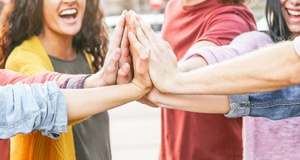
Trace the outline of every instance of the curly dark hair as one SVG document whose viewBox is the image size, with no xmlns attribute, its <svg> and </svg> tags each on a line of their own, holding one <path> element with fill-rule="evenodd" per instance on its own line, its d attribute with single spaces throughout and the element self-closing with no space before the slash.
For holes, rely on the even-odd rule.
<svg viewBox="0 0 300 160">
<path fill-rule="evenodd" d="M 0 68 L 4 67 L 6 59 L 14 48 L 22 43 L 23 41 L 28 39 L 34 35 L 39 35 L 41 31 L 43 24 L 43 0 L 11 0 L 11 2 L 5 6 L 1 14 L 0 35 Z M 87 0 L 85 12 L 83 20 L 83 24 L 78 34 L 73 37 L 73 47 L 78 51 L 85 51 L 93 56 L 94 58 L 93 64 L 92 64 L 96 72 L 103 64 L 106 53 L 108 49 L 108 37 L 107 33 L 105 29 L 104 17 L 104 13 L 100 7 L 100 0 Z"/>
</svg>

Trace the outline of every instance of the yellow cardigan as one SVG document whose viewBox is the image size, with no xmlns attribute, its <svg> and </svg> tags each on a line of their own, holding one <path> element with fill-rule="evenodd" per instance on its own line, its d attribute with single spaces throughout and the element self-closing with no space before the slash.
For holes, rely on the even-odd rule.
<svg viewBox="0 0 300 160">
<path fill-rule="evenodd" d="M 33 132 L 27 135 L 18 134 L 11 139 L 11 151 L 10 155 L 12 160 L 76 160 L 75 151 L 73 137 L 72 127 L 70 125 L 68 128 L 68 132 L 61 134 L 61 138 L 57 140 L 52 139 L 42 135 L 41 132 Z M 37 36 L 33 36 L 14 49 L 8 58 L 6 62 L 5 68 L 11 70 L 18 72 L 22 74 L 31 75 L 47 71 L 54 71 L 51 61 L 39 40 Z M 92 57 L 87 54 L 85 54 L 89 63 L 91 68 Z"/>
</svg>

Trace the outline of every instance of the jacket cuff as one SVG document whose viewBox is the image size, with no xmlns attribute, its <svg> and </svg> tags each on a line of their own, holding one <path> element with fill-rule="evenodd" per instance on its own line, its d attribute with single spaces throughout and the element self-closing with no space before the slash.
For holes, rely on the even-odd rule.
<svg viewBox="0 0 300 160">
<path fill-rule="evenodd" d="M 225 114 L 225 117 L 232 118 L 248 116 L 250 112 L 250 108 L 249 103 L 250 105 L 249 99 L 249 95 L 232 95 L 230 96 L 229 96 L 231 111 L 230 109 L 229 113 Z"/>
</svg>

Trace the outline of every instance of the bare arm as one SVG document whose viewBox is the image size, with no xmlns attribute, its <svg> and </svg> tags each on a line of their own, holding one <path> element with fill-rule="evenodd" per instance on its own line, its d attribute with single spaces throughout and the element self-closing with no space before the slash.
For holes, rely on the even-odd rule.
<svg viewBox="0 0 300 160">
<path fill-rule="evenodd" d="M 97 88 L 83 89 L 63 89 L 62 91 L 66 100 L 67 104 L 67 110 L 68 120 L 70 121 L 88 117 L 101 112 L 108 110 L 138 99 L 142 97 L 146 92 L 132 83 L 120 85 L 115 85 Z"/>
<path fill-rule="evenodd" d="M 149 106 L 157 106 L 165 108 L 173 109 L 177 109 L 187 111 L 203 113 L 208 113 L 221 114 L 228 113 L 230 109 L 228 96 L 206 95 L 189 95 L 171 94 L 169 93 L 165 94 L 160 92 L 156 89 L 152 89 L 150 93 L 146 96 L 147 99 L 153 103 Z"/>
<path fill-rule="evenodd" d="M 214 89 L 218 91 L 220 85 L 224 83 L 222 78 L 217 76 L 230 76 L 233 74 L 220 74 L 220 72 L 214 72 L 212 70 L 208 70 L 205 72 L 199 72 L 211 67 L 204 67 L 204 69 L 200 69 L 186 73 L 180 72 L 181 71 L 177 66 L 176 61 L 170 48 L 169 44 L 162 40 L 152 32 L 150 28 L 146 26 L 141 28 L 144 30 L 140 32 L 138 28 L 136 35 L 143 45 L 145 47 L 150 46 L 152 53 L 150 66 L 151 76 L 155 86 L 163 87 L 161 89 L 167 93 L 178 93 L 176 94 L 163 94 L 157 91 L 152 90 L 150 94 L 146 97 L 151 101 L 162 107 L 192 111 L 210 113 L 225 113 L 229 111 L 228 98 L 225 96 L 177 95 L 180 94 L 220 94 L 218 93 L 210 92 L 206 93 L 201 91 L 202 88 L 209 90 L 210 89 Z M 270 81 L 277 82 L 277 78 L 282 80 L 289 77 L 281 76 L 280 78 L 281 70 L 279 75 L 267 74 L 260 70 L 262 66 L 257 66 L 257 64 L 268 65 L 269 57 L 273 58 L 271 54 L 269 54 L 260 59 L 255 58 L 247 64 L 248 63 L 242 62 L 236 65 L 240 66 L 244 65 L 245 67 L 253 65 L 256 67 L 253 75 L 257 74 L 256 70 L 260 71 L 255 80 L 262 78 L 264 82 L 261 83 L 263 86 Z M 240 80 L 248 80 L 250 79 L 241 74 L 245 71 L 236 66 L 235 62 L 231 66 L 221 67 L 216 71 L 230 71 L 241 77 L 240 79 L 233 79 L 232 84 L 228 87 L 227 84 L 224 85 L 227 89 L 236 93 L 237 89 L 232 89 L 232 86 L 237 85 L 245 86 L 245 82 L 237 83 Z M 270 72 L 277 67 L 283 66 L 285 63 L 275 63 L 269 66 L 269 70 Z M 210 107 L 204 108 L 199 108 L 199 103 L 203 105 L 207 105 Z M 270 52 L 278 51 L 278 48 L 273 48 Z M 204 83 L 210 83 L 202 85 L 198 83 L 202 81 Z M 284 55 L 278 55 L 274 58 L 278 58 Z M 178 102 L 178 97 L 183 98 Z M 281 60 L 284 62 L 290 58 Z M 212 78 L 211 71 L 215 77 Z M 248 89 L 253 89 L 251 85 Z M 263 87 L 259 86 L 257 87 L 260 89 Z M 293 48 L 293 44 L 289 47 Z M 165 56 L 161 54 L 165 52 Z M 165 64 L 162 68 L 161 64 Z M 253 73 L 251 69 L 249 73 Z M 165 76 L 167 79 L 161 78 Z M 221 108 L 213 108 L 219 106 Z M 288 72 L 289 69 L 285 68 Z M 142 35 L 144 31 L 145 35 Z"/>
<path fill-rule="evenodd" d="M 188 72 L 180 72 L 177 65 L 176 58 L 169 44 L 163 40 L 157 35 L 141 20 L 138 20 L 143 32 L 138 32 L 137 35 L 143 46 L 150 46 L 151 50 L 150 73 L 154 86 L 163 93 L 188 94 L 236 94 L 260 92 L 275 90 L 300 83 L 300 79 L 299 75 L 300 71 L 300 59 L 295 50 L 292 42 L 285 42 L 260 49 L 249 54 L 245 55 L 217 64 L 205 67 Z M 138 34 L 145 34 L 139 36 Z M 161 67 L 163 63 L 165 65 Z"/>
<path fill-rule="evenodd" d="M 263 48 L 246 55 L 235 58 L 231 60 L 185 73 L 182 72 L 177 74 L 171 81 L 172 84 L 166 90 L 167 92 L 187 94 L 232 94 L 251 93 L 275 90 L 300 83 L 300 57 L 297 55 L 292 42 L 288 41 L 289 42 L 284 42 L 271 46 Z"/>
<path fill-rule="evenodd" d="M 158 106 L 166 108 L 177 109 L 188 111 L 207 113 L 227 113 L 229 110 L 229 104 L 227 96 L 213 96 L 191 95 L 184 95 L 168 94 L 164 94 L 160 92 L 154 88 L 146 97 L 152 104 L 147 101 L 143 101 L 141 102 L 153 106 Z M 133 24 L 138 23 L 135 20 L 134 14 L 132 14 L 133 18 L 126 18 L 130 23 L 129 30 L 140 36 L 136 36 L 139 40 L 142 38 L 140 33 L 144 32 L 138 26 Z M 204 41 L 200 41 L 193 46 L 190 50 L 191 51 L 195 50 L 207 45 L 212 46 L 216 46 L 212 42 Z M 190 65 L 193 66 L 187 69 L 191 69 L 196 66 L 201 67 L 204 65 L 207 65 L 206 61 L 200 58 L 194 61 L 194 65 Z M 143 52 L 143 50 L 146 50 L 147 42 L 143 41 L 141 43 L 145 42 L 144 45 L 140 44 L 141 48 L 136 48 L 139 52 Z M 139 41 L 136 41 L 136 43 L 140 43 Z M 185 68 L 181 70 L 187 70 Z M 204 107 L 198 107 L 200 106 L 206 106 Z"/>
</svg>

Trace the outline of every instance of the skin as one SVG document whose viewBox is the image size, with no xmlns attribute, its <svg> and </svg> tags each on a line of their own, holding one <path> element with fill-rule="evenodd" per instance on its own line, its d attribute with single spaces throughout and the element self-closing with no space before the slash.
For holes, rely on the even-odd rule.
<svg viewBox="0 0 300 160">
<path fill-rule="evenodd" d="M 282 0 L 279 2 L 281 2 L 283 17 L 284 17 L 290 31 L 292 32 L 291 39 L 293 39 L 300 34 L 300 26 L 299 28 L 300 22 L 300 17 L 296 15 L 300 12 L 300 1 L 298 0 Z"/>
<path fill-rule="evenodd" d="M 10 0 L 1 0 L 0 2 L 4 5 L 10 2 L 8 1 Z"/>
<path fill-rule="evenodd" d="M 93 115 L 119 106 L 134 100 L 138 100 L 150 91 L 152 87 L 152 83 L 148 71 L 150 53 L 149 51 L 141 52 L 137 52 L 136 48 L 140 48 L 139 43 L 137 43 L 133 34 L 130 36 L 135 46 L 131 46 L 131 55 L 129 58 L 129 44 L 128 37 L 125 35 L 126 41 L 125 43 L 124 41 L 125 15 L 126 11 L 124 11 L 115 29 L 112 45 L 117 51 L 110 53 L 105 66 L 97 73 L 92 75 L 85 80 L 83 86 L 84 89 L 63 89 L 61 90 L 67 103 L 67 111 L 68 121 L 71 121 L 85 118 Z M 134 71 L 134 77 L 130 79 L 129 83 L 123 84 L 116 84 L 107 86 L 103 86 L 110 79 L 103 79 L 103 73 L 107 73 L 108 77 L 110 77 L 110 72 L 118 71 L 118 77 L 120 81 L 125 83 L 127 81 L 130 74 L 130 66 L 128 61 L 132 56 L 133 62 L 132 66 Z M 77 76 L 73 75 L 61 74 L 53 79 L 60 83 L 64 82 L 68 78 Z M 123 49 L 128 52 L 126 57 L 121 53 L 127 53 L 118 48 L 123 45 Z M 124 63 L 123 67 L 118 70 L 118 65 Z M 81 108 L 88 103 L 89 107 Z M 16 73 L 15 78 L 22 75 Z M 116 76 L 113 81 L 117 81 Z M 122 36 L 123 37 L 123 41 L 121 45 Z M 27 78 L 33 78 L 33 76 Z M 27 79 L 23 79 L 24 82 Z"/>
<path fill-rule="evenodd" d="M 141 51 L 146 48 L 151 50 L 150 71 L 151 78 L 156 90 L 154 88 L 147 96 L 148 101 L 147 104 L 170 108 L 192 111 L 208 113 L 227 113 L 229 110 L 228 96 L 212 96 L 223 94 L 241 94 L 268 91 L 279 89 L 300 83 L 299 70 L 300 60 L 294 49 L 293 43 L 289 41 L 276 44 L 276 45 L 260 49 L 249 54 L 238 57 L 231 60 L 214 65 L 190 71 L 180 69 L 185 65 L 198 61 L 193 58 L 185 62 L 177 64 L 176 58 L 168 43 L 163 40 L 151 30 L 151 28 L 138 17 L 132 28 L 139 41 L 144 47 Z M 284 12 L 285 19 L 294 19 L 293 24 L 291 20 L 288 24 L 289 29 L 293 32 L 292 36 L 298 36 L 299 24 L 296 28 L 295 16 L 291 16 Z M 281 1 L 283 12 L 288 8 L 297 8 L 300 1 L 289 1 Z M 210 105 L 206 108 L 199 108 L 200 104 Z M 200 94 L 213 94 L 205 96 Z M 179 108 L 181 106 L 185 107 Z"/>
<path fill-rule="evenodd" d="M 45 0 L 43 6 L 44 24 L 41 32 L 38 37 L 46 51 L 50 55 L 57 58 L 65 60 L 71 60 L 75 58 L 77 54 L 72 45 L 72 39 L 80 30 L 82 26 L 82 23 L 86 6 L 86 0 Z M 130 71 L 130 64 L 131 59 L 129 53 L 129 45 L 127 36 L 124 32 L 125 26 L 125 15 L 127 11 L 124 11 L 121 16 L 119 23 L 115 29 L 112 42 L 105 59 L 104 65 L 100 71 L 94 75 L 87 79 L 88 84 L 83 87 L 107 86 L 106 85 L 126 83 L 130 82 L 132 78 Z M 63 14 L 67 12 L 72 12 L 74 9 L 76 12 L 75 16 L 70 16 L 64 17 Z M 62 75 L 62 79 L 59 79 L 59 81 L 63 81 L 66 77 Z M 119 63 L 115 63 L 117 59 Z M 89 84 L 94 83 L 96 84 Z"/>
<path fill-rule="evenodd" d="M 132 79 L 132 75 L 130 71 L 131 58 L 129 54 L 129 43 L 128 39 L 127 34 L 124 34 L 125 30 L 125 15 L 128 11 L 124 11 L 121 15 L 118 23 L 114 31 L 110 48 L 106 56 L 105 62 L 103 67 L 96 73 L 87 78 L 84 83 L 83 88 L 92 88 L 101 86 L 105 86 L 115 84 L 120 84 L 129 83 Z M 65 81 L 68 77 L 73 77 L 74 75 L 63 74 L 57 77 L 57 81 L 61 83 Z"/>
<path fill-rule="evenodd" d="M 69 121 L 84 118 L 113 108 L 132 101 L 137 100 L 141 98 L 151 90 L 152 84 L 148 70 L 149 56 L 150 56 L 149 52 L 138 52 L 134 49 L 132 49 L 134 76 L 131 82 L 126 84 L 113 85 L 109 86 L 96 88 L 77 90 L 67 90 L 69 89 L 62 90 L 67 103 L 67 113 Z M 129 38 L 133 41 L 134 48 L 139 48 L 138 44 L 134 38 L 133 33 Z M 89 103 L 89 107 L 82 108 L 83 104 Z"/>
<path fill-rule="evenodd" d="M 144 46 L 138 50 L 140 51 L 147 50 L 146 46 L 151 50 L 150 69 L 149 69 L 152 81 L 154 85 L 158 84 L 159 85 L 164 86 L 162 79 L 157 80 L 154 76 L 160 77 L 169 74 L 169 72 L 175 73 L 179 72 L 177 65 L 177 59 L 171 48 L 167 42 L 163 40 L 157 35 L 152 31 L 151 27 L 135 14 L 131 14 L 129 20 L 129 30 L 133 32 L 136 36 L 139 41 L 135 43 L 140 43 Z M 158 90 L 154 88 L 149 94 L 139 101 L 153 107 L 157 107 L 158 106 L 166 108 L 197 112 L 208 113 L 226 113 L 230 110 L 228 96 L 215 96 L 189 95 L 169 94 L 163 93 Z M 160 68 L 158 67 L 164 67 L 161 65 L 167 66 L 171 66 L 175 69 L 173 71 L 168 69 L 159 69 L 162 71 L 158 72 L 155 70 Z M 162 50 L 169 51 L 164 55 L 169 55 L 162 58 L 160 56 Z M 224 104 L 228 104 L 225 108 Z M 155 45 L 152 44 L 156 41 Z M 157 44 L 163 44 L 159 46 Z M 155 69 L 151 68 L 155 66 Z M 215 103 L 209 103 L 213 101 Z"/>
<path fill-rule="evenodd" d="M 115 52 L 108 52 L 104 67 L 97 73 L 87 78 L 84 83 L 83 87 L 88 89 L 79 89 L 75 90 L 65 89 L 62 90 L 67 103 L 67 112 L 68 120 L 71 121 L 88 117 L 93 115 L 119 106 L 134 100 L 138 100 L 147 94 L 152 88 L 152 84 L 148 70 L 150 51 L 145 50 L 141 52 L 136 48 L 142 48 L 142 46 L 135 38 L 135 37 L 132 33 L 127 36 L 124 33 L 128 34 L 125 28 L 125 17 L 126 11 L 124 11 L 121 16 L 120 20 L 114 31 L 112 44 L 109 50 L 113 50 L 115 47 Z M 107 78 L 103 81 L 104 76 L 103 73 L 107 73 L 108 77 L 112 77 L 112 73 L 117 71 L 117 75 L 115 79 L 111 78 L 108 82 L 104 82 Z M 61 83 L 67 78 L 75 76 L 71 75 L 62 74 L 56 79 Z M 109 85 L 110 81 L 118 82 L 120 84 Z M 83 105 L 88 103 L 90 107 L 82 108 Z M 133 74 L 130 71 L 130 64 L 133 68 Z M 110 86 L 103 86 L 104 83 Z M 131 57 L 129 54 L 129 49 L 131 52 Z M 123 67 L 118 68 L 119 64 Z M 131 45 L 128 44 L 130 39 Z M 132 57 L 132 63 L 131 65 L 131 59 Z M 134 75 L 132 78 L 131 75 Z"/>
<path fill-rule="evenodd" d="M 68 60 L 73 60 L 76 56 L 76 52 L 72 46 L 72 40 L 73 36 L 77 34 L 80 31 L 82 24 L 86 4 L 86 0 L 44 0 L 43 5 L 43 9 L 44 21 L 42 29 L 40 34 L 38 37 L 46 51 L 50 55 L 61 59 Z M 77 12 L 72 16 L 68 16 L 66 17 L 62 15 L 67 12 L 72 12 L 73 10 Z"/>
</svg>

